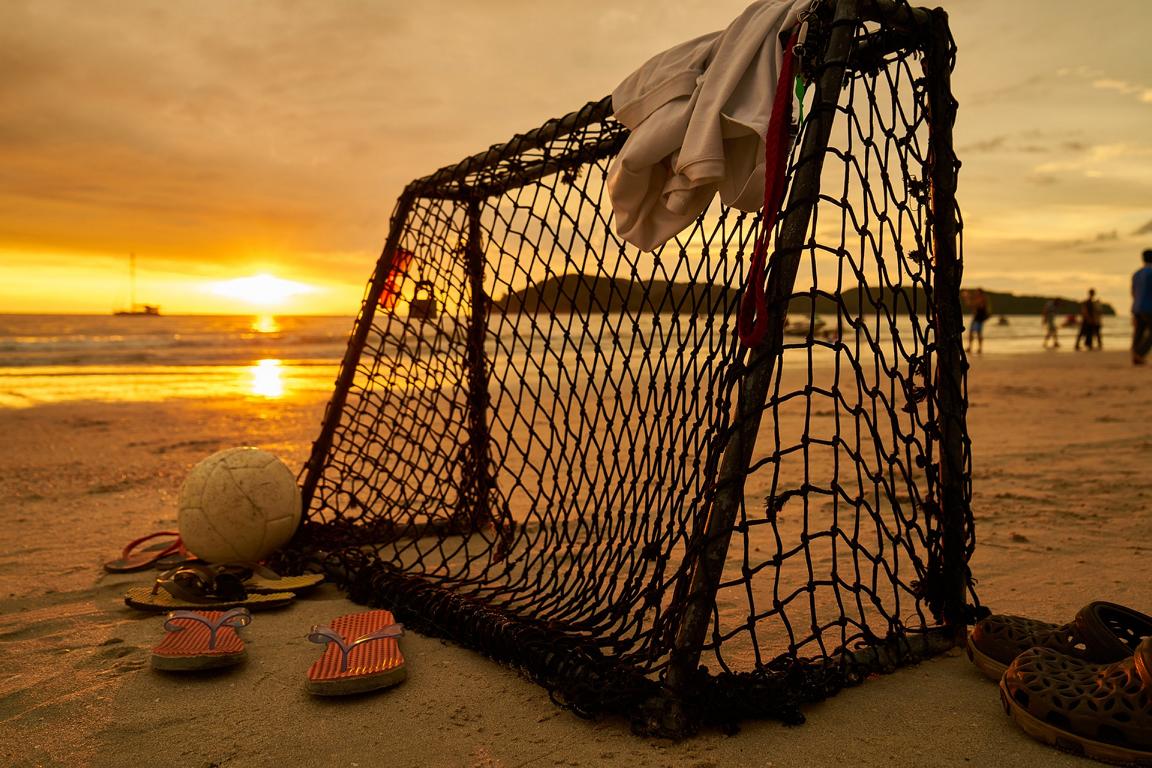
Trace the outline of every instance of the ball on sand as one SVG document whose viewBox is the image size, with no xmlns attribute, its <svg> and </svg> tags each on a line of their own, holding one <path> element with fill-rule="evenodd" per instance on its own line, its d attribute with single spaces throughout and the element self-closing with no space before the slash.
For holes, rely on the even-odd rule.
<svg viewBox="0 0 1152 768">
<path fill-rule="evenodd" d="M 286 543 L 297 529 L 301 516 L 301 496 L 293 473 L 278 457 L 262 449 L 243 447 L 221 451 L 206 458 L 194 467 L 182 486 L 179 498 L 178 527 L 185 546 L 190 552 L 209 562 L 252 562 L 262 560 Z"/>
</svg>

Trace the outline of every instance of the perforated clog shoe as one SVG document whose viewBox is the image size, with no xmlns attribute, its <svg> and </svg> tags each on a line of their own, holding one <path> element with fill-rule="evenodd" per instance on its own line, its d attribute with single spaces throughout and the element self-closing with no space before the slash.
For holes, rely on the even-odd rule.
<svg viewBox="0 0 1152 768">
<path fill-rule="evenodd" d="M 1000 683 L 1001 699 L 1006 711 L 1021 728 L 1032 737 L 1063 750 L 1106 762 L 1127 765 L 1152 766 L 1152 638 L 1146 638 L 1139 644 L 1134 654 L 1123 660 L 1109 664 L 1098 664 L 1074 658 L 1048 648 L 1034 648 L 1019 655 L 1006 670 Z"/>
<path fill-rule="evenodd" d="M 967 646 L 968 656 L 984 675 L 998 682 L 1010 663 L 1020 654 L 1033 647 L 1042 647 L 1057 651 L 1067 656 L 1097 663 L 1107 663 L 1124 659 L 1131 655 L 1143 637 L 1152 635 L 1152 617 L 1115 603 L 1095 601 L 1082 608 L 1071 622 L 1060 625 L 1012 615 L 994 615 L 981 620 L 970 633 Z"/>
</svg>

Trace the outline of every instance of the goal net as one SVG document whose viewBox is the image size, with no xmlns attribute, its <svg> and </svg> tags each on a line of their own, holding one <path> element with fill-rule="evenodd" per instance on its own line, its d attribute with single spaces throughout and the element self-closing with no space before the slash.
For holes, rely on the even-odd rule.
<svg viewBox="0 0 1152 768">
<path fill-rule="evenodd" d="M 748 350 L 734 332 L 750 256 L 764 219 L 714 204 L 690 228 L 651 254 L 618 239 L 605 189 L 606 171 L 628 135 L 605 99 L 410 184 L 397 202 L 387 240 L 353 330 L 335 391 L 303 478 L 307 517 L 290 556 L 319 560 L 355 601 L 390 608 L 410 627 L 457 641 L 520 668 L 576 712 L 626 712 L 647 732 L 682 732 L 701 720 L 767 716 L 799 721 L 798 707 L 855 681 L 949 647 L 975 611 L 967 562 L 973 550 L 959 289 L 960 265 L 949 76 L 955 53 L 943 14 L 888 0 L 826 0 L 815 4 L 800 61 L 807 87 L 767 271 L 767 334 Z"/>
</svg>

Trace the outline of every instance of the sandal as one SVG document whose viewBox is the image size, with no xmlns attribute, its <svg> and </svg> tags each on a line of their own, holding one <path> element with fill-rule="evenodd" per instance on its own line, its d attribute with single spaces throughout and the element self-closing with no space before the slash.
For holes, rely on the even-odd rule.
<svg viewBox="0 0 1152 768">
<path fill-rule="evenodd" d="M 283 576 L 269 568 L 257 563 L 223 563 L 211 567 L 223 572 L 233 573 L 238 576 L 249 593 L 293 592 L 297 594 L 315 587 L 325 580 L 324 574 L 316 573 L 305 573 L 298 576 Z"/>
<path fill-rule="evenodd" d="M 281 592 L 299 593 L 316 586 L 325 580 L 324 574 L 308 573 L 297 576 L 282 576 L 271 569 L 258 563 L 224 563 L 218 564 L 188 563 L 161 575 L 157 580 L 157 584 L 176 596 L 189 599 L 188 590 L 195 596 L 206 596 L 216 592 L 223 598 L 230 598 L 243 591 L 249 594 L 261 594 Z"/>
<path fill-rule="evenodd" d="M 403 625 L 395 623 L 392 612 L 385 610 L 375 610 L 338 617 L 332 621 L 330 629 L 314 626 L 308 636 L 309 641 L 326 645 L 324 655 L 313 664 L 308 673 L 307 692 L 317 695 L 343 695 L 366 692 L 395 685 L 403 681 L 407 675 L 404 659 L 396 639 L 404 634 Z"/>
<path fill-rule="evenodd" d="M 249 593 L 241 574 L 231 570 L 189 565 L 166 572 L 159 576 L 151 588 L 143 587 L 129 589 L 124 598 L 126 604 L 139 610 L 164 611 L 210 606 L 221 609 L 245 606 L 253 610 L 281 607 L 290 603 L 295 599 L 295 594 L 290 591 L 258 593 Z"/>
<path fill-rule="evenodd" d="M 251 614 L 247 608 L 239 607 L 224 611 L 193 611 L 183 610 L 171 612 L 163 625 L 167 633 L 162 642 L 152 649 L 151 664 L 153 669 L 165 671 L 195 671 L 230 666 L 241 663 L 247 656 L 244 644 L 236 630 L 251 623 Z"/>
<path fill-rule="evenodd" d="M 108 573 L 121 573 L 134 572 L 150 568 L 167 559 L 180 556 L 183 550 L 183 544 L 178 531 L 158 531 L 131 541 L 123 549 L 120 557 L 106 562 L 103 567 Z M 161 537 L 161 541 L 142 547 L 144 543 Z"/>
<path fill-rule="evenodd" d="M 1128 658 L 1109 664 L 1098 664 L 1073 658 L 1048 648 L 1034 648 L 1019 655 L 1008 668 L 1000 683 L 1001 699 L 1005 710 L 1022 729 L 1032 737 L 1060 749 L 1105 762 L 1152 766 L 1152 638 L 1145 638 Z"/>
<path fill-rule="evenodd" d="M 242 575 L 233 571 L 205 566 L 185 565 L 163 573 L 156 579 L 152 589 L 153 594 L 157 594 L 161 588 L 176 598 L 190 602 L 201 602 L 208 603 L 226 600 L 243 600 L 248 594 Z"/>
<path fill-rule="evenodd" d="M 1057 651 L 1069 657 L 1097 663 L 1109 663 L 1130 657 L 1142 638 L 1152 634 L 1152 617 L 1115 603 L 1095 601 L 1081 609 L 1071 623 L 1061 625 L 1010 615 L 994 615 L 981 620 L 970 633 L 967 644 L 968 656 L 981 672 L 991 679 L 998 681 L 1014 658 L 1030 648 L 1043 647 Z"/>
<path fill-rule="evenodd" d="M 135 609 L 153 612 L 165 612 L 184 609 L 202 609 L 207 607 L 221 610 L 244 606 L 252 611 L 280 608 L 291 604 L 295 599 L 295 595 L 290 592 L 262 594 L 250 594 L 238 599 L 210 599 L 188 600 L 176 597 L 166 591 L 157 591 L 153 588 L 145 587 L 135 587 L 128 590 L 123 597 L 125 604 Z"/>
</svg>

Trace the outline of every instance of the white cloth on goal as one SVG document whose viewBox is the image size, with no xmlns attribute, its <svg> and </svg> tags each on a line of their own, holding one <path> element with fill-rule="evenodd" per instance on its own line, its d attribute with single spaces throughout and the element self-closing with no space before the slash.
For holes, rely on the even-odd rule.
<svg viewBox="0 0 1152 768">
<path fill-rule="evenodd" d="M 690 225 L 719 191 L 723 203 L 744 211 L 758 211 L 764 201 L 765 138 L 782 59 L 781 33 L 796 26 L 800 12 L 811 6 L 811 0 L 759 0 L 748 7 L 727 29 L 690 40 L 653 57 L 622 82 L 612 93 L 614 116 L 632 131 L 609 170 L 607 183 L 618 236 L 644 250 L 654 250 Z"/>
</svg>

